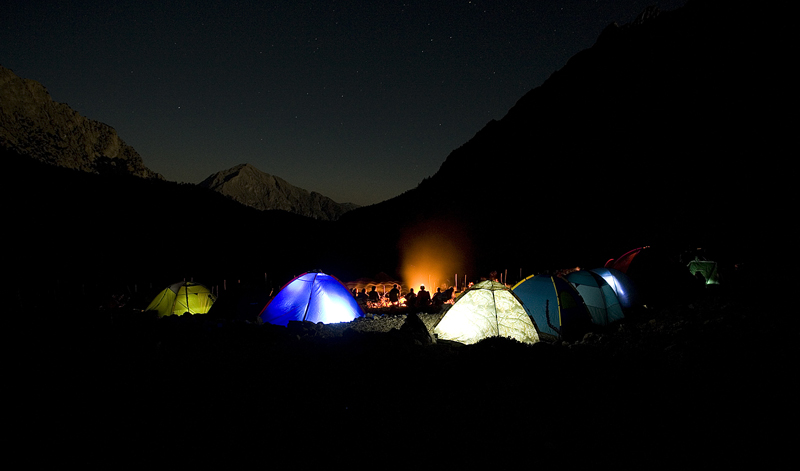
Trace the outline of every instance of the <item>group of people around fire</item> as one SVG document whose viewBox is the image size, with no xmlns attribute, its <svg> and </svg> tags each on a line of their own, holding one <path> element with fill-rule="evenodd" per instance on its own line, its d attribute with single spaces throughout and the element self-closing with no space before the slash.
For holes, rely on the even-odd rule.
<svg viewBox="0 0 800 471">
<path fill-rule="evenodd" d="M 368 305 L 375 306 L 385 305 L 388 300 L 388 305 L 398 307 L 403 306 L 420 308 L 424 309 L 430 307 L 434 307 L 438 308 L 453 298 L 454 287 L 451 287 L 443 291 L 439 287 L 433 295 L 422 284 L 417 292 L 411 287 L 406 294 L 402 294 L 399 286 L 395 283 L 392 288 L 388 293 L 382 294 L 378 292 L 376 286 L 372 286 L 368 293 L 366 287 L 358 291 L 354 287 L 352 292 L 358 302 L 366 306 Z"/>
</svg>

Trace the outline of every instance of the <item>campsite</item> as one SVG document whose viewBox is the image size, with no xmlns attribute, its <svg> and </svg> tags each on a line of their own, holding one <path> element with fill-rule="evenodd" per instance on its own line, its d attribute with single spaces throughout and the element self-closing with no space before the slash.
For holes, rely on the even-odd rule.
<svg viewBox="0 0 800 471">
<path fill-rule="evenodd" d="M 730 463 L 751 456 L 792 445 L 774 425 L 790 418 L 797 389 L 789 366 L 797 350 L 797 321 L 785 310 L 764 308 L 764 300 L 751 288 L 754 274 L 730 271 L 725 283 L 708 285 L 627 309 L 625 318 L 597 326 L 574 342 L 547 336 L 534 344 L 495 335 L 470 344 L 441 339 L 432 334 L 448 309 L 429 311 L 375 309 L 348 322 L 291 321 L 281 325 L 239 319 L 217 313 L 159 317 L 155 311 L 142 311 L 148 300 L 144 294 L 116 308 L 76 295 L 56 311 L 69 322 L 53 322 L 46 308 L 37 308 L 37 327 L 60 352 L 55 356 L 41 352 L 43 368 L 33 381 L 39 403 L 30 413 L 53 424 L 52 433 L 62 434 L 58 447 L 60 455 L 98 464 L 119 455 L 133 462 L 163 459 L 248 464 L 289 457 L 316 464 L 340 460 L 360 466 L 388 461 L 414 463 L 431 447 L 438 462 L 508 462 L 520 454 L 555 463 L 611 462 L 644 467 L 689 459 Z M 501 458 L 483 450 L 488 440 L 501 449 Z M 57 402 L 45 397 L 54 388 L 60 392 Z"/>
<path fill-rule="evenodd" d="M 27 133 L 19 146 L 0 149 L 7 173 L 15 182 L 6 196 L 11 231 L 3 266 L 10 277 L 10 328 L 13 450 L 34 464 L 96 468 L 403 468 L 609 466 L 637 469 L 744 466 L 778 467 L 794 449 L 797 387 L 798 321 L 783 280 L 767 265 L 786 251 L 775 251 L 773 216 L 786 190 L 766 163 L 790 149 L 784 114 L 770 109 L 789 95 L 788 15 L 764 7 L 736 8 L 722 2 L 697 0 L 674 14 L 648 13 L 629 25 L 609 24 L 592 47 L 581 52 L 443 159 L 439 170 L 398 196 L 344 213 L 337 221 L 320 220 L 281 210 L 259 210 L 197 185 L 129 175 L 99 148 L 93 173 L 30 158 L 29 151 L 44 142 L 43 154 L 58 154 L 73 131 L 53 131 L 17 117 L 30 106 L 0 115 Z M 402 296 L 386 299 L 397 284 Z M 374 286 L 380 300 L 368 299 Z"/>
<path fill-rule="evenodd" d="M 146 463 L 158 460 L 254 464 L 260 460 L 288 458 L 321 465 L 336 460 L 368 466 L 386 462 L 416 463 L 433 450 L 438 462 L 481 462 L 524 455 L 555 463 L 602 462 L 648 466 L 668 462 L 739 462 L 744 456 L 770 460 L 791 448 L 790 436 L 779 431 L 796 413 L 792 365 L 797 354 L 797 320 L 788 306 L 777 304 L 755 245 L 716 244 L 700 252 L 684 253 L 686 245 L 659 243 L 648 247 L 552 244 L 545 254 L 550 271 L 477 263 L 483 269 L 447 276 L 458 283 L 455 302 L 433 309 L 365 308 L 349 322 L 292 321 L 280 326 L 255 320 L 286 284 L 317 267 L 339 280 L 346 290 L 403 282 L 403 293 L 413 285 L 388 268 L 398 254 L 390 250 L 360 259 L 333 226 L 276 214 L 259 215 L 192 188 L 126 179 L 91 178 L 50 167 L 37 173 L 54 189 L 80 181 L 71 198 L 17 206 L 21 225 L 13 244 L 32 256 L 8 261 L 15 276 L 12 310 L 32 334 L 16 342 L 34 360 L 35 370 L 15 367 L 22 382 L 23 442 L 41 443 L 41 426 L 60 438 L 48 455 L 102 466 L 112 460 Z M 602 276 L 625 313 L 568 340 L 543 333 L 534 344 L 494 335 L 469 344 L 435 337 L 446 308 L 455 312 L 468 284 L 502 278 L 503 292 L 528 277 L 545 275 L 569 279 L 577 265 Z M 168 234 L 103 217 L 106 210 L 92 202 L 94 194 L 108 194 L 130 211 L 133 220 L 198 195 L 204 204 L 182 207 L 181 220 L 200 220 L 207 213 L 228 215 L 234 223 L 213 225 L 196 232 Z M 160 316 L 147 307 L 167 288 L 195 283 L 206 287 L 214 302 L 206 314 Z M 471 259 L 517 253 L 517 244 L 499 245 L 489 241 L 469 252 Z M 349 234 L 388 234 L 372 225 L 348 223 Z M 553 326 L 561 295 L 540 307 Z M 71 227 L 54 246 L 50 227 Z M 699 284 L 697 273 L 711 273 L 711 284 Z M 322 231 L 333 236 L 324 244 L 313 244 Z M 626 271 L 629 279 L 612 276 L 615 271 Z"/>
</svg>

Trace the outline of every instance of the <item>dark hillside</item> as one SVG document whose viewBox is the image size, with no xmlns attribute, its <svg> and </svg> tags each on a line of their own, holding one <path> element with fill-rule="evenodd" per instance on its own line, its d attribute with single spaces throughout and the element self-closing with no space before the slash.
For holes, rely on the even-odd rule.
<svg viewBox="0 0 800 471">
<path fill-rule="evenodd" d="M 188 184 L 181 184 L 122 175 L 95 175 L 40 163 L 4 150 L 2 158 L 7 170 L 15 179 L 11 188 L 6 190 L 5 204 L 9 218 L 14 224 L 9 244 L 19 256 L 10 256 L 6 269 L 22 286 L 36 280 L 80 286 L 117 282 L 123 285 L 151 281 L 159 286 L 190 278 L 209 283 L 270 273 L 279 279 L 307 270 L 316 264 L 324 246 L 314 240 L 325 223 L 279 211 L 264 212 L 243 206 L 217 193 Z"/>
<path fill-rule="evenodd" d="M 360 221 L 379 221 L 384 214 L 414 214 L 403 218 L 384 219 L 383 231 L 390 233 L 409 220 L 437 221 L 446 215 L 462 222 L 478 247 L 475 261 L 484 271 L 515 264 L 548 268 L 598 263 L 641 245 L 668 245 L 678 250 L 688 247 L 712 247 L 732 258 L 755 255 L 737 234 L 744 228 L 764 220 L 756 205 L 773 176 L 764 162 L 781 153 L 786 140 L 781 109 L 788 86 L 785 34 L 776 5 L 739 2 L 692 1 L 684 8 L 670 12 L 647 11 L 631 25 L 609 25 L 592 48 L 580 52 L 541 86 L 524 95 L 502 120 L 490 122 L 469 141 L 449 155 L 438 172 L 414 189 L 390 201 L 351 212 L 342 219 L 357 228 Z"/>
</svg>

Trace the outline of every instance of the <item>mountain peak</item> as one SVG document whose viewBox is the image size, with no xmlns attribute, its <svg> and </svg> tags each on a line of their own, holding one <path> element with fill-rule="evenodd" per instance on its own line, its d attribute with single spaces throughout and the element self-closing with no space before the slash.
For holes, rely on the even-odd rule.
<svg viewBox="0 0 800 471">
<path fill-rule="evenodd" d="M 340 204 L 327 197 L 315 192 L 311 192 L 293 185 L 278 177 L 264 172 L 249 163 L 245 163 L 214 173 L 198 185 L 213 190 L 245 205 L 261 210 L 281 210 L 321 220 L 336 220 L 344 213 L 358 206 L 348 203 Z"/>
</svg>

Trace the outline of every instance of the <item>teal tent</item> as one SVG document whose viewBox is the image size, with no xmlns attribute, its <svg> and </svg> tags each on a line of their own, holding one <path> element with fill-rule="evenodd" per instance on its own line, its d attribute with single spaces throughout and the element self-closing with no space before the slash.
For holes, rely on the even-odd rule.
<svg viewBox="0 0 800 471">
<path fill-rule="evenodd" d="M 574 286 L 582 298 L 592 318 L 593 323 L 599 325 L 607 325 L 624 317 L 622 307 L 614 290 L 603 277 L 598 274 L 591 271 L 584 270 L 580 270 L 568 274 L 565 278 Z"/>
<path fill-rule="evenodd" d="M 548 275 L 535 275 L 526 278 L 515 285 L 512 290 L 521 300 L 526 311 L 533 321 L 540 333 L 569 340 L 579 339 L 592 327 L 591 315 L 576 289 L 567 281 L 561 277 Z"/>
</svg>

